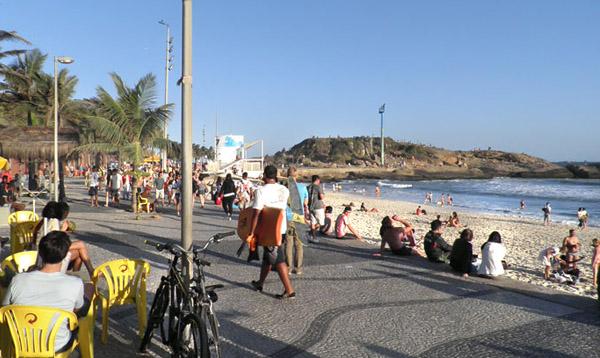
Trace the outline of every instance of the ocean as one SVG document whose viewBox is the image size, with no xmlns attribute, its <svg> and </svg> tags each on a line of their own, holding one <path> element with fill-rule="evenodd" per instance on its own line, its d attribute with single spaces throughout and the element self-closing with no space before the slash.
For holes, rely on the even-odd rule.
<svg viewBox="0 0 600 358">
<path fill-rule="evenodd" d="M 459 213 L 461 210 L 527 217 L 543 220 L 542 208 L 546 202 L 550 202 L 552 209 L 552 222 L 577 225 L 577 211 L 579 207 L 585 207 L 588 213 L 590 226 L 600 226 L 600 179 L 533 179 L 495 178 L 483 180 L 467 179 L 445 180 L 407 181 L 379 180 L 350 180 L 341 182 L 343 192 L 363 194 L 373 197 L 375 186 L 380 184 L 382 193 L 381 197 L 385 199 L 409 201 L 418 204 L 423 204 L 427 192 L 433 192 L 433 202 L 438 201 L 442 193 L 451 194 L 454 200 L 454 206 Z M 526 210 L 519 210 L 520 200 L 525 200 Z M 331 184 L 326 184 L 326 189 L 331 191 Z"/>
</svg>

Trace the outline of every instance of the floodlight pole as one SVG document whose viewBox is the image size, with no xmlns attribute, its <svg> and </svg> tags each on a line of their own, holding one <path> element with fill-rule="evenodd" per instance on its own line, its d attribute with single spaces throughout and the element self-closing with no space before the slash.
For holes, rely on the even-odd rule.
<svg viewBox="0 0 600 358">
<path fill-rule="evenodd" d="M 381 120 L 381 166 L 383 167 L 385 162 L 384 161 L 384 117 L 385 107 L 385 103 L 379 108 L 379 112 Z"/>
<path fill-rule="evenodd" d="M 181 80 L 182 88 L 182 145 L 183 149 L 182 172 L 182 206 L 181 239 L 182 247 L 187 250 L 190 250 L 192 245 L 192 216 L 193 212 L 192 189 L 192 97 L 192 0 L 182 0 L 183 4 L 182 59 L 182 76 Z M 184 276 L 188 282 L 193 274 L 191 258 L 189 254 L 185 254 Z"/>
<path fill-rule="evenodd" d="M 167 33 L 166 42 L 165 75 L 165 87 L 164 104 L 167 105 L 168 103 L 168 96 L 169 74 L 172 64 L 171 51 L 172 53 L 172 42 L 170 32 L 170 25 L 162 20 L 158 23 L 166 27 L 166 35 Z M 162 147 L 161 152 L 161 156 L 162 168 L 163 172 L 167 172 L 167 149 Z M 163 129 L 163 136 L 166 142 L 168 138 L 168 123 L 169 122 L 165 121 Z"/>
<path fill-rule="evenodd" d="M 69 64 L 73 62 L 73 59 L 69 57 L 58 56 L 54 56 L 54 199 L 57 203 L 59 200 L 59 172 L 58 149 L 58 83 L 58 63 Z"/>
</svg>

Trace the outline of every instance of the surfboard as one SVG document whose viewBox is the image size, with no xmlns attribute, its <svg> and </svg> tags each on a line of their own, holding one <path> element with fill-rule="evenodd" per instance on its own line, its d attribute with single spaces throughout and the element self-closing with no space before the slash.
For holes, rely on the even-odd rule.
<svg viewBox="0 0 600 358">
<path fill-rule="evenodd" d="M 281 246 L 281 224 L 283 220 L 284 211 L 280 209 L 264 207 L 260 212 L 257 227 L 255 231 L 255 237 L 258 241 L 258 245 L 265 246 Z M 237 233 L 242 241 L 248 242 L 252 224 L 253 209 L 248 208 L 241 211 L 238 220 Z"/>
</svg>

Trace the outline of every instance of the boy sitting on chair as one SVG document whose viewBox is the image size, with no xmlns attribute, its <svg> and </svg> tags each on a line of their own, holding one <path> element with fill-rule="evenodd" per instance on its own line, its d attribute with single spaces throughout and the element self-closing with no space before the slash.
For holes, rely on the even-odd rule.
<svg viewBox="0 0 600 358">
<path fill-rule="evenodd" d="M 71 242 L 67 234 L 61 231 L 52 231 L 41 239 L 38 246 L 38 254 L 42 260 L 43 266 L 39 271 L 35 271 L 17 274 L 12 280 L 3 301 L 3 305 L 45 306 L 74 312 L 81 316 L 89 309 L 89 299 L 92 295 L 94 288 L 90 285 L 85 287 L 85 300 L 84 296 L 84 284 L 80 278 L 61 273 L 61 265 L 69 250 Z M 65 322 L 64 326 L 59 329 L 56 336 L 55 347 L 57 352 L 70 347 L 75 338 L 75 334 L 70 332 Z"/>
</svg>

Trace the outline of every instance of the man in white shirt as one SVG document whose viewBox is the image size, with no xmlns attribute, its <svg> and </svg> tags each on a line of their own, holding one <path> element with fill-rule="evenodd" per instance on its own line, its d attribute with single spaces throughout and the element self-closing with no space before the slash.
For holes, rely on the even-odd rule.
<svg viewBox="0 0 600 358">
<path fill-rule="evenodd" d="M 253 208 L 251 236 L 253 236 L 257 226 L 260 212 L 265 207 L 280 209 L 283 211 L 283 219 L 281 224 L 282 242 L 285 242 L 285 234 L 287 229 L 287 225 L 285 211 L 286 210 L 289 196 L 289 190 L 284 186 L 277 183 L 277 168 L 269 164 L 264 170 L 263 180 L 266 184 L 256 190 Z M 264 282 L 274 265 L 285 289 L 285 293 L 275 296 L 280 299 L 295 298 L 295 293 L 288 275 L 288 269 L 285 254 L 281 245 L 279 246 L 263 246 L 264 251 L 259 281 L 252 281 L 252 284 L 257 291 L 262 292 Z"/>
<path fill-rule="evenodd" d="M 89 176 L 89 191 L 91 206 L 94 207 L 98 207 L 98 197 L 99 177 L 100 177 L 96 166 L 94 166 Z"/>
<path fill-rule="evenodd" d="M 84 284 L 80 278 L 61 273 L 61 265 L 68 252 L 71 243 L 67 233 L 60 231 L 52 231 L 41 239 L 38 246 L 38 253 L 44 266 L 38 271 L 17 274 L 12 280 L 3 301 L 3 305 L 43 306 L 78 312 L 84 305 Z M 55 350 L 60 351 L 68 346 L 74 339 L 73 334 L 68 327 L 65 321 L 57 333 L 55 343 Z"/>
</svg>

